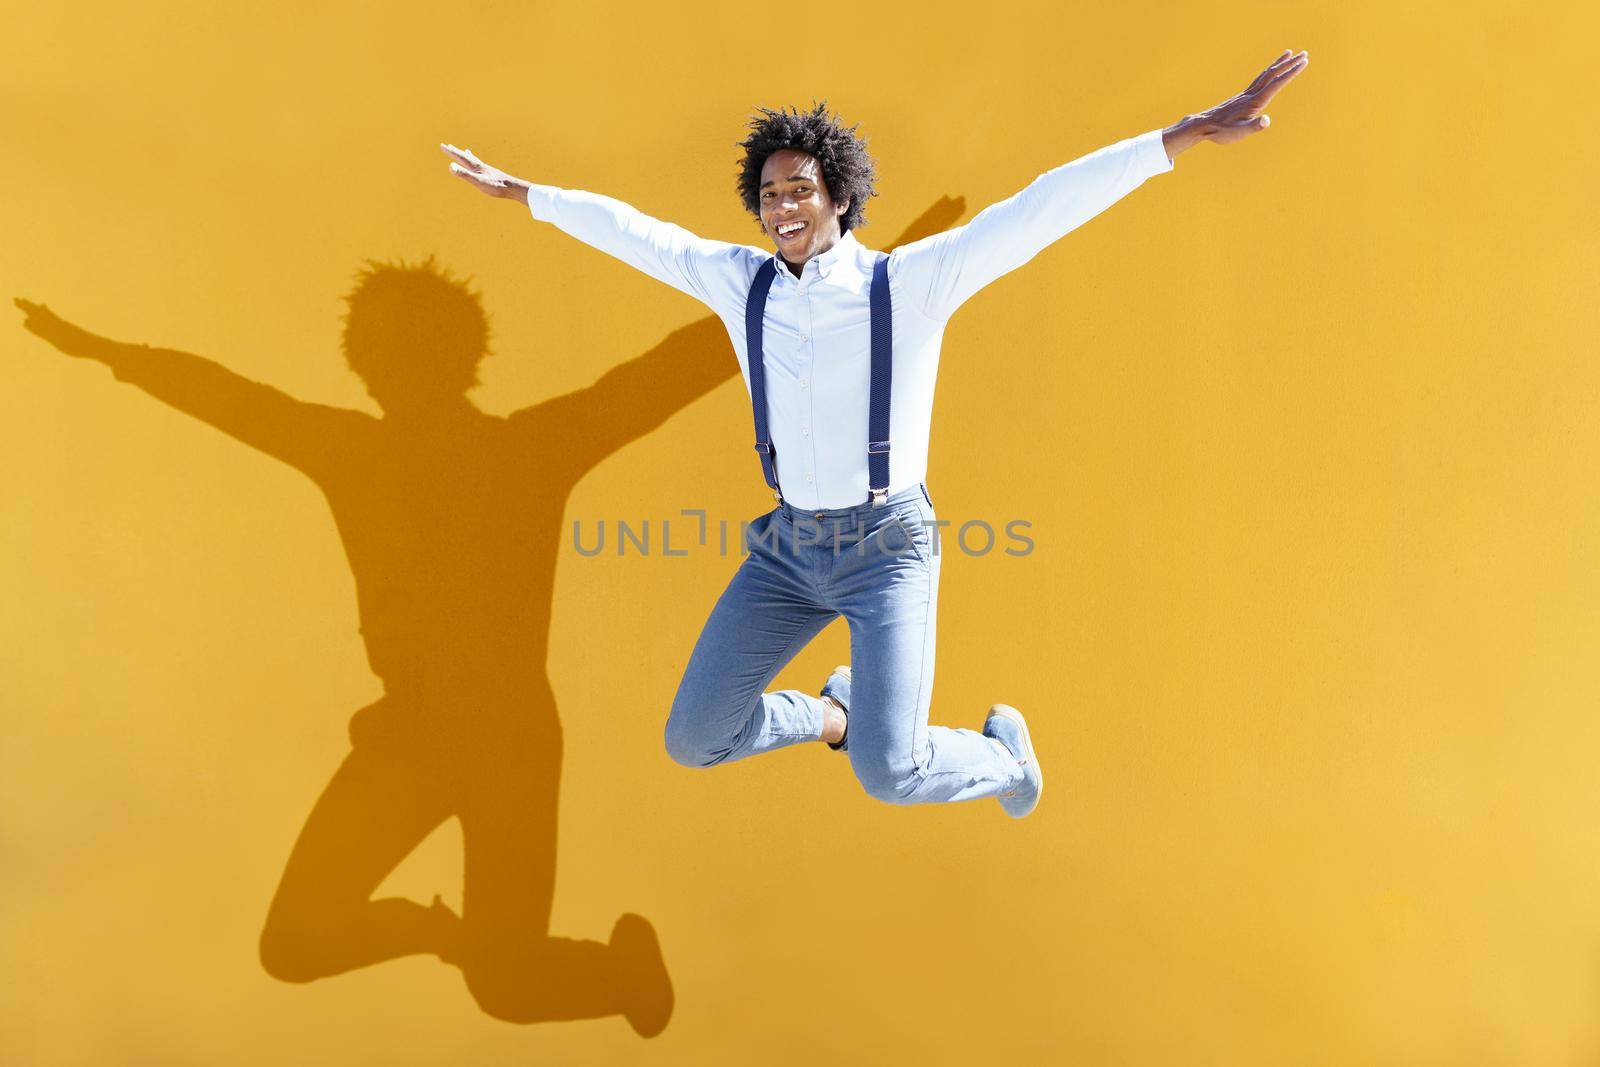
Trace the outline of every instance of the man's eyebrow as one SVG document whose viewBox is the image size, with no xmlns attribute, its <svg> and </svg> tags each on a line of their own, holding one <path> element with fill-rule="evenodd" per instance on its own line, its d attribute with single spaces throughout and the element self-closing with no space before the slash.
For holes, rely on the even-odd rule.
<svg viewBox="0 0 1600 1067">
<path fill-rule="evenodd" d="M 794 174 L 789 176 L 786 180 L 793 181 L 797 181 L 810 182 L 810 176 L 803 174 Z M 765 188 L 772 185 L 776 184 L 776 180 L 769 180 L 762 183 L 761 188 Z"/>
</svg>

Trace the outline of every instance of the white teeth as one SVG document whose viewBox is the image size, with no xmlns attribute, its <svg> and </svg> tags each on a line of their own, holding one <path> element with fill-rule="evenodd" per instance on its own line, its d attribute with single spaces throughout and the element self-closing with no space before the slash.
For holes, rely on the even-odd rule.
<svg viewBox="0 0 1600 1067">
<path fill-rule="evenodd" d="M 781 235 L 788 235 L 798 231 L 805 225 L 803 222 L 795 222 L 787 224 L 781 225 L 777 232 Z"/>
</svg>

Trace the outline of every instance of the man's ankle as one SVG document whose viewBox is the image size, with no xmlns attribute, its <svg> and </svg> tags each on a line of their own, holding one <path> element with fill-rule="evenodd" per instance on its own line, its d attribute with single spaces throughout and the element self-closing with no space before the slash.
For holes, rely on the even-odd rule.
<svg viewBox="0 0 1600 1067">
<path fill-rule="evenodd" d="M 844 738 L 847 727 L 847 715 L 842 706 L 832 696 L 824 696 L 820 698 L 824 705 L 823 726 L 821 740 L 830 744 L 836 744 Z"/>
</svg>

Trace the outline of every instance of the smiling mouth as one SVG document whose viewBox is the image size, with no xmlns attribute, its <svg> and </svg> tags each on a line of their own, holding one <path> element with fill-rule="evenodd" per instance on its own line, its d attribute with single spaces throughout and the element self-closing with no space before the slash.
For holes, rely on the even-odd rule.
<svg viewBox="0 0 1600 1067">
<path fill-rule="evenodd" d="M 791 222 L 783 224 L 776 228 L 775 232 L 778 239 L 784 241 L 791 240 L 806 230 L 807 224 L 803 222 Z"/>
</svg>

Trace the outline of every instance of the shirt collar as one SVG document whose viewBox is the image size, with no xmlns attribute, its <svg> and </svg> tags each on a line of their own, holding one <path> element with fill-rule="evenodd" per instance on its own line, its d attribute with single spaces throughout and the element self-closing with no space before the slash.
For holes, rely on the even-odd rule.
<svg viewBox="0 0 1600 1067">
<path fill-rule="evenodd" d="M 861 247 L 851 231 L 845 231 L 840 238 L 832 247 L 808 260 L 800 278 L 796 278 L 777 253 L 773 253 L 779 276 L 789 284 L 813 281 L 817 278 L 837 280 L 853 266 Z"/>
</svg>

